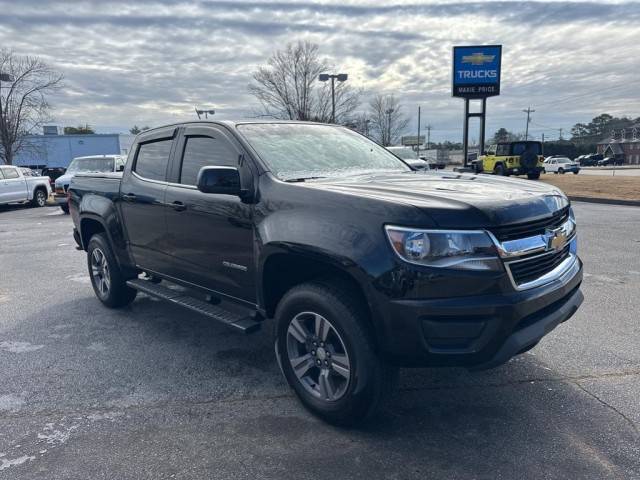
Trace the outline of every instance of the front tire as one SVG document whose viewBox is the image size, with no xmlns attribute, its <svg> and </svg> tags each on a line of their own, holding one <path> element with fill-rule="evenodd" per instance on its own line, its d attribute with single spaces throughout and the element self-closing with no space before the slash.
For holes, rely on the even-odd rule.
<svg viewBox="0 0 640 480">
<path fill-rule="evenodd" d="M 136 298 L 137 291 L 127 286 L 126 281 L 115 258 L 105 234 L 100 233 L 93 236 L 89 242 L 87 252 L 87 261 L 90 278 L 95 293 L 99 300 L 106 306 L 110 308 L 118 308 L 129 304 Z"/>
<path fill-rule="evenodd" d="M 397 370 L 385 364 L 376 352 L 372 333 L 367 321 L 366 311 L 357 299 L 357 295 L 348 288 L 338 288 L 332 284 L 320 282 L 301 284 L 289 291 L 279 303 L 275 317 L 276 351 L 280 366 L 287 381 L 305 407 L 313 413 L 329 423 L 340 425 L 355 425 L 371 417 L 379 410 L 391 391 Z"/>
<path fill-rule="evenodd" d="M 497 175 L 504 176 L 506 175 L 506 171 L 503 165 L 501 164 L 499 164 L 494 167 L 494 174 Z"/>
<path fill-rule="evenodd" d="M 565 172 L 566 171 L 562 168 L 559 168 L 558 171 L 559 174 L 564 174 Z"/>
</svg>

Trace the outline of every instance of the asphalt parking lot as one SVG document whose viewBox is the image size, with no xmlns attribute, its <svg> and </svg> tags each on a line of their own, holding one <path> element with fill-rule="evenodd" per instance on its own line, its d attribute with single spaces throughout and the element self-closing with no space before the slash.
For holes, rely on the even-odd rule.
<svg viewBox="0 0 640 480">
<path fill-rule="evenodd" d="M 125 310 L 109 311 L 96 300 L 89 282 L 83 252 L 75 251 L 70 219 L 57 208 L 0 207 L 0 478 L 23 479 L 261 478 L 390 479 L 640 478 L 640 208 L 576 203 L 581 254 L 586 265 L 583 289 L 586 298 L 582 309 L 533 350 L 492 371 L 473 373 L 458 369 L 403 370 L 394 403 L 385 417 L 361 430 L 340 430 L 312 418 L 297 402 L 277 370 L 268 327 L 249 338 L 142 295 Z"/>
</svg>

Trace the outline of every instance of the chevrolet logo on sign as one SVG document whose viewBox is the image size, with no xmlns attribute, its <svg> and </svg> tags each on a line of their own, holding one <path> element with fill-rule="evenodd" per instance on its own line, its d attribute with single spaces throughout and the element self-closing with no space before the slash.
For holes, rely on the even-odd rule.
<svg viewBox="0 0 640 480">
<path fill-rule="evenodd" d="M 476 52 L 471 55 L 467 55 L 462 57 L 462 63 L 469 63 L 473 65 L 480 66 L 493 61 L 496 55 L 486 55 L 480 52 Z"/>
</svg>

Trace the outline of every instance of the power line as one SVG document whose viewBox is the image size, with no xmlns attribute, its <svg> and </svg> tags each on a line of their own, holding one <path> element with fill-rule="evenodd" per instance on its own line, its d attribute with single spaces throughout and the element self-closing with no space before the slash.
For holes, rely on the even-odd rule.
<svg viewBox="0 0 640 480">
<path fill-rule="evenodd" d="M 578 98 L 587 97 L 593 95 L 601 95 L 612 90 L 623 88 L 627 88 L 630 86 L 627 84 L 621 84 L 623 85 L 614 86 L 606 88 L 599 88 L 599 89 L 581 93 L 581 94 L 572 95 L 562 98 L 553 101 L 535 104 L 537 107 L 549 105 L 554 105 L 558 103 L 562 103 L 568 101 Z"/>
</svg>

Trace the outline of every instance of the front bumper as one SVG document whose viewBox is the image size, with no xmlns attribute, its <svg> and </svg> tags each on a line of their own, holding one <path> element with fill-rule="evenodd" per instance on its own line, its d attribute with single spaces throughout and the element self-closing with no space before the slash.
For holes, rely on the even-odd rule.
<svg viewBox="0 0 640 480">
<path fill-rule="evenodd" d="M 582 263 L 577 256 L 574 264 L 560 277 L 545 285 L 527 290 L 462 297 L 421 300 L 391 299 L 378 309 L 378 319 L 382 321 L 380 344 L 384 354 L 391 363 L 401 366 L 459 366 L 474 369 L 492 368 L 506 362 L 515 355 L 530 348 L 554 328 L 571 317 L 583 301 L 583 296 L 579 289 L 582 279 Z"/>
</svg>

